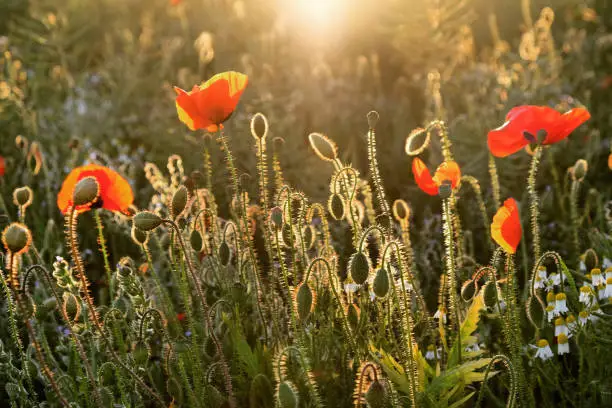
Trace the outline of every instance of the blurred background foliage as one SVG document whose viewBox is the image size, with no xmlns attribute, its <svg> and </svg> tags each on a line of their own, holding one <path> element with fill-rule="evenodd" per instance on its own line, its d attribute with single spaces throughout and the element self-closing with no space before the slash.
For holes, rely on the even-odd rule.
<svg viewBox="0 0 612 408">
<path fill-rule="evenodd" d="M 612 122 L 610 113 L 612 77 L 612 9 L 608 0 L 577 1 L 573 0 L 337 0 L 323 1 L 287 0 L 0 0 L 0 48 L 4 51 L 0 66 L 0 147 L 7 160 L 7 172 L 21 183 L 39 183 L 48 193 L 57 191 L 67 170 L 91 157 L 111 161 L 131 177 L 139 200 L 151 195 L 141 168 L 146 159 L 163 166 L 170 153 L 182 155 L 188 172 L 201 168 L 202 134 L 189 132 L 176 118 L 173 84 L 188 89 L 218 72 L 235 69 L 249 75 L 250 85 L 227 128 L 240 171 L 255 176 L 255 157 L 248 129 L 250 115 L 262 111 L 271 123 L 271 138 L 278 138 L 285 179 L 315 200 L 325 201 L 331 168 L 322 164 L 308 148 L 307 135 L 314 131 L 325 133 L 337 142 L 343 161 L 350 162 L 363 172 L 368 169 L 365 147 L 366 113 L 373 109 L 379 111 L 378 143 L 383 179 L 391 200 L 404 197 L 420 215 L 424 206 L 438 205 L 417 191 L 410 172 L 410 160 L 403 148 L 409 131 L 434 119 L 447 120 L 457 160 L 465 173 L 477 177 L 490 196 L 486 131 L 500 125 L 508 109 L 519 104 L 546 104 L 564 108 L 584 103 L 594 115 L 588 127 L 553 149 L 541 171 L 559 179 L 578 157 L 590 161 L 589 187 L 605 186 L 609 179 L 607 164 L 610 140 L 600 137 L 609 133 Z M 522 196 L 529 157 L 526 152 L 498 162 L 503 196 Z M 33 180 L 18 167 L 29 160 L 13 142 L 18 134 L 40 144 L 48 176 Z M 217 198 L 227 196 L 224 171 L 215 172 Z M 38 203 L 47 209 L 40 214 L 56 217 L 53 195 Z M 430 167 L 437 165 L 442 158 L 435 148 L 429 152 Z M 221 164 L 222 156 L 215 149 L 214 162 Z M 417 216 L 417 225 L 428 217 Z M 5 185 L 3 194 L 13 191 Z"/>
</svg>

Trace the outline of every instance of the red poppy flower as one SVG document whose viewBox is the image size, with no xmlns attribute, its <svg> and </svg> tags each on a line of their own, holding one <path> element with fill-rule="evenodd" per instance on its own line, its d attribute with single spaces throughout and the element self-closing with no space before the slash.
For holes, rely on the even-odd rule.
<svg viewBox="0 0 612 408">
<path fill-rule="evenodd" d="M 503 206 L 499 208 L 493 219 L 491 226 L 491 233 L 493 240 L 508 253 L 513 254 L 515 253 L 522 236 L 522 231 L 517 203 L 512 197 L 504 201 Z"/>
<path fill-rule="evenodd" d="M 184 321 L 186 316 L 185 313 L 178 313 L 176 316 L 178 321 Z"/>
<path fill-rule="evenodd" d="M 529 144 L 536 142 L 537 133 L 542 130 L 547 132 L 542 144 L 547 145 L 556 143 L 568 137 L 570 133 L 590 118 L 589 112 L 583 108 L 574 108 L 563 114 L 550 107 L 525 105 L 513 108 L 506 117 L 506 122 L 500 127 L 488 132 L 488 147 L 494 156 L 503 157 L 513 154 Z"/>
<path fill-rule="evenodd" d="M 5 160 L 3 156 L 0 156 L 0 177 L 4 176 L 5 172 Z"/>
<path fill-rule="evenodd" d="M 194 86 L 190 93 L 177 87 L 174 88 L 177 94 L 176 105 L 179 119 L 192 130 L 205 129 L 210 132 L 217 131 L 231 115 L 235 109 L 248 82 L 248 77 L 243 74 L 231 71 L 218 74 L 202 84 Z"/>
<path fill-rule="evenodd" d="M 455 189 L 460 182 L 461 174 L 460 169 L 457 163 L 453 161 L 445 161 L 438 167 L 433 177 L 423 161 L 417 157 L 413 160 L 412 171 L 418 186 L 426 193 L 433 196 L 438 194 L 439 188 L 444 181 L 450 181 L 453 190 Z"/>
<path fill-rule="evenodd" d="M 124 213 L 128 213 L 128 208 L 133 202 L 134 197 L 130 185 L 123 177 L 113 170 L 103 166 L 94 164 L 91 164 L 79 167 L 72 170 L 65 179 L 57 198 L 57 204 L 62 213 L 66 213 L 73 204 L 73 195 L 74 189 L 77 183 L 84 178 L 88 177 L 92 177 L 96 179 L 99 185 L 99 193 L 98 202 L 101 208 Z M 90 209 L 87 205 L 76 209 L 79 211 L 86 211 Z"/>
</svg>

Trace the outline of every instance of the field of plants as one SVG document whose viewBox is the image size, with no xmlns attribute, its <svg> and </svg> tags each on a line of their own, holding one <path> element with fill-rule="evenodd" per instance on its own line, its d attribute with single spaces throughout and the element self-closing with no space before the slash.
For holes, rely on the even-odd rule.
<svg viewBox="0 0 612 408">
<path fill-rule="evenodd" d="M 168 407 L 173 408 L 434 407 L 585 408 L 612 405 L 612 0 L 0 0 L 0 407 Z"/>
</svg>

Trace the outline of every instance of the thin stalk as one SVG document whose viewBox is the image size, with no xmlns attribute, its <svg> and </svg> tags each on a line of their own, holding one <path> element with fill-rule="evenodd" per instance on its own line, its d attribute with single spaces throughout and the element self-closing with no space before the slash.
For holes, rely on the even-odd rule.
<svg viewBox="0 0 612 408">
<path fill-rule="evenodd" d="M 455 251 L 453 238 L 454 234 L 454 229 L 453 216 L 451 209 L 450 197 L 443 199 L 444 234 L 446 250 L 446 268 L 449 284 L 448 288 L 449 292 L 450 309 L 450 314 L 457 333 L 457 340 L 458 344 L 457 351 L 458 364 L 461 364 L 462 343 L 461 342 L 461 325 L 459 309 L 459 303 L 457 297 L 457 278 L 455 262 Z"/>
<path fill-rule="evenodd" d="M 98 242 L 99 248 L 103 258 L 104 266 L 107 282 L 109 289 L 109 304 L 113 304 L 114 290 L 114 284 L 112 280 L 112 273 L 109 261 L 108 250 L 107 251 L 106 241 L 103 232 L 103 224 L 98 210 L 93 210 L 98 237 Z"/>
<path fill-rule="evenodd" d="M 540 237 L 539 222 L 538 224 L 539 216 L 539 200 L 536 189 L 536 179 L 538 167 L 542 154 L 542 146 L 538 145 L 534 150 L 528 177 L 527 181 L 528 185 L 527 188 L 530 200 L 531 227 L 533 238 L 533 256 L 535 260 L 539 259 L 541 254 Z"/>
</svg>

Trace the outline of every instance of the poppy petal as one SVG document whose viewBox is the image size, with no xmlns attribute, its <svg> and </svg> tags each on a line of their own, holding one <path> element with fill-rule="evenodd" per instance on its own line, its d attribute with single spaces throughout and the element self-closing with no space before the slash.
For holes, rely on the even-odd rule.
<svg viewBox="0 0 612 408">
<path fill-rule="evenodd" d="M 5 160 L 3 156 L 0 156 L 0 177 L 4 176 L 5 172 Z"/>
<path fill-rule="evenodd" d="M 459 167 L 457 163 L 453 161 L 445 161 L 438 167 L 433 177 L 433 181 L 439 186 L 445 181 L 450 181 L 453 190 L 458 186 L 461 178 L 461 172 Z"/>
<path fill-rule="evenodd" d="M 522 234 L 522 230 L 518 208 L 516 201 L 511 197 L 504 202 L 503 206 L 499 208 L 493 219 L 491 226 L 491 235 L 495 242 L 504 249 L 507 253 L 514 254 L 520 242 Z"/>
<path fill-rule="evenodd" d="M 438 194 L 438 185 L 434 181 L 428 169 L 422 160 L 417 157 L 413 160 L 412 167 L 412 171 L 416 182 L 419 187 L 426 193 L 433 196 Z"/>
<path fill-rule="evenodd" d="M 555 130 L 549 133 L 543 143 L 544 144 L 553 144 L 565 139 L 577 128 L 585 122 L 590 119 L 591 115 L 585 108 L 574 108 L 560 116 L 555 127 Z"/>
</svg>

